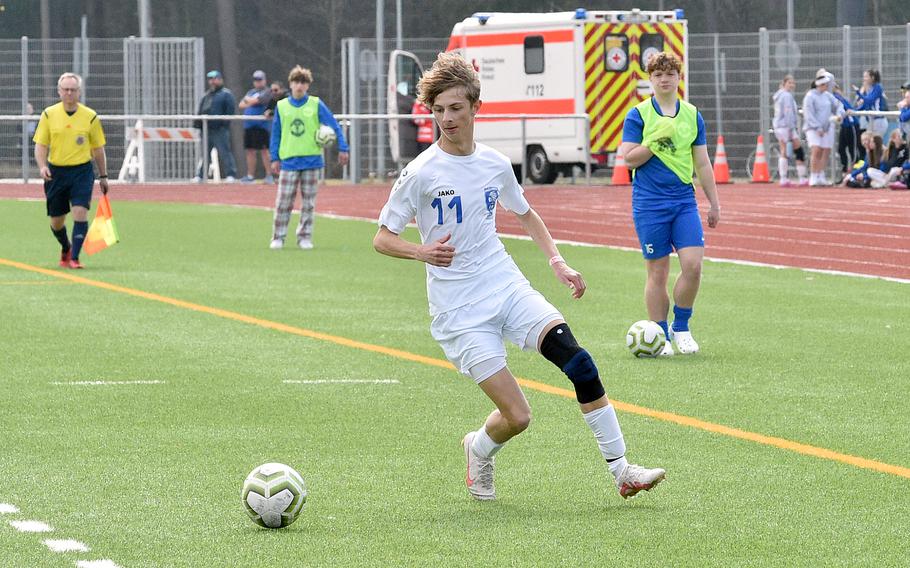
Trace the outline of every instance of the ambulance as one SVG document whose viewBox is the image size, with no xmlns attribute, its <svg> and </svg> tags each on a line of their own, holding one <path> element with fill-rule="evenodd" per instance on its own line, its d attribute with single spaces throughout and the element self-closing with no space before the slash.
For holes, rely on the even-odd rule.
<svg viewBox="0 0 910 568">
<path fill-rule="evenodd" d="M 525 156 L 529 181 L 540 184 L 553 183 L 559 174 L 570 175 L 574 165 L 584 167 L 587 151 L 594 166 L 610 166 L 621 142 L 623 121 L 629 109 L 652 94 L 645 63 L 654 52 L 667 51 L 677 54 L 684 65 L 678 95 L 687 101 L 688 55 L 688 33 L 683 11 L 596 11 L 580 8 L 572 12 L 548 13 L 477 13 L 454 26 L 446 50 L 461 53 L 474 67 L 480 76 L 482 105 L 475 128 L 476 139 L 506 154 L 518 170 Z M 417 82 L 423 71 L 420 61 L 412 53 L 396 50 L 390 55 L 388 113 L 410 113 Z M 405 121 L 391 120 L 390 142 L 395 160 L 409 158 L 412 144 L 397 126 Z M 588 115 L 590 132 L 584 119 L 560 118 L 526 120 L 523 147 L 521 120 L 482 118 L 490 114 Z"/>
</svg>

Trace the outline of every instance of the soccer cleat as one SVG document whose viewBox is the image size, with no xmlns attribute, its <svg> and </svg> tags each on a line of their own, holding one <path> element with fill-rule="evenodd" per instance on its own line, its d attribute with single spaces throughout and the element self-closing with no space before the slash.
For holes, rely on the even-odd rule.
<svg viewBox="0 0 910 568">
<path fill-rule="evenodd" d="M 67 267 L 71 269 L 83 269 L 84 267 L 78 259 L 70 259 L 67 264 Z"/>
<path fill-rule="evenodd" d="M 279 250 L 283 248 L 284 244 L 283 240 L 279 239 L 273 239 L 270 243 L 269 248 L 273 250 Z"/>
<path fill-rule="evenodd" d="M 298 240 L 298 245 L 300 249 L 306 250 L 313 249 L 313 244 L 310 238 L 303 238 Z"/>
<path fill-rule="evenodd" d="M 71 259 L 71 249 L 65 252 L 61 252 L 61 258 L 60 256 L 59 266 L 64 267 L 64 268 L 68 267 Z"/>
<path fill-rule="evenodd" d="M 790 187 L 794 184 L 788 179 L 782 179 L 780 182 L 780 187 L 785 188 Z"/>
<path fill-rule="evenodd" d="M 691 332 L 687 331 L 675 331 L 673 334 L 676 347 L 680 354 L 694 354 L 699 352 L 699 346 L 692 336 Z"/>
<path fill-rule="evenodd" d="M 616 484 L 621 496 L 626 499 L 633 497 L 642 490 L 648 491 L 665 479 L 666 470 L 659 468 L 649 469 L 630 463 L 616 479 Z"/>
<path fill-rule="evenodd" d="M 240 179 L 241 183 L 248 184 L 252 184 L 254 181 L 254 177 L 250 175 L 247 175 Z"/>
<path fill-rule="evenodd" d="M 237 181 L 235 177 L 233 176 L 227 176 L 225 179 L 225 183 L 230 183 L 228 184 L 234 183 Z"/>
<path fill-rule="evenodd" d="M 274 177 L 270 174 L 265 177 L 264 182 L 265 184 L 269 184 L 270 185 L 275 183 Z"/>
<path fill-rule="evenodd" d="M 809 181 L 807 178 L 803 178 L 799 180 L 798 185 L 801 187 L 805 187 L 809 185 Z"/>
<path fill-rule="evenodd" d="M 469 432 L 463 439 L 462 444 L 464 448 L 467 465 L 465 480 L 467 488 L 472 497 L 478 500 L 495 500 L 494 473 L 494 458 L 481 458 L 472 451 L 471 447 L 476 432 Z"/>
<path fill-rule="evenodd" d="M 200 176 L 196 176 L 190 181 L 193 183 L 202 183 L 202 179 Z"/>
</svg>

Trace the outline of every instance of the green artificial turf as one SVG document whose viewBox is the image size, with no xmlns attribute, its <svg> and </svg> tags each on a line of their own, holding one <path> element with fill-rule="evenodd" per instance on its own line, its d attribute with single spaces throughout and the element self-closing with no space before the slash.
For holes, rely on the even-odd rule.
<svg viewBox="0 0 910 568">
<path fill-rule="evenodd" d="M 318 218 L 312 251 L 268 249 L 272 215 L 267 211 L 226 207 L 114 202 L 122 243 L 84 260 L 85 270 L 66 274 L 188 303 L 181 306 L 0 264 L 0 502 L 18 506 L 20 513 L 0 514 L 0 566 L 73 566 L 77 560 L 109 559 L 121 566 L 902 566 L 910 555 L 906 526 L 910 479 L 626 412 L 619 412 L 631 461 L 668 469 L 667 482 L 629 502 L 620 498 L 573 400 L 526 388 L 534 414 L 532 426 L 497 455 L 497 502 L 475 503 L 464 489 L 461 436 L 479 426 L 492 406 L 471 380 L 447 369 L 269 327 L 274 323 L 441 360 L 442 352 L 429 335 L 423 266 L 374 253 L 371 223 Z M 542 253 L 530 242 L 506 238 L 506 246 L 534 285 L 560 309 L 597 363 L 609 394 L 615 400 L 907 468 L 910 454 L 907 402 L 910 398 L 910 307 L 907 284 L 707 261 L 692 326 L 703 353 L 674 359 L 636 360 L 625 350 L 625 330 L 644 316 L 642 260 L 637 252 L 562 245 L 561 254 L 585 276 L 590 291 L 578 302 L 554 279 Z M 246 518 L 239 496 L 244 477 L 268 460 L 287 463 L 303 474 L 310 496 L 300 520 L 282 531 L 261 529 Z M 57 246 L 47 226 L 42 202 L 0 201 L 0 258 L 56 271 Z M 510 348 L 510 368 L 520 377 L 565 388 L 571 384 L 542 357 Z M 47 538 L 80 540 L 92 549 L 87 553 L 51 553 L 41 542 Z M 7 522 L 38 519 L 55 527 L 51 534 L 21 534 Z M 398 382 L 295 384 L 282 381 L 343 380 Z M 73 381 L 154 382 L 77 387 Z M 225 309 L 226 318 L 193 307 Z"/>
</svg>

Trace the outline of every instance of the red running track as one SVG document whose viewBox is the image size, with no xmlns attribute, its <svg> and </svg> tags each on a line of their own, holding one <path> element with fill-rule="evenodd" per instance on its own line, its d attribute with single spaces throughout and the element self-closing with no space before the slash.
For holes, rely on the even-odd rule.
<svg viewBox="0 0 910 568">
<path fill-rule="evenodd" d="M 720 185 L 722 212 L 720 225 L 714 230 L 706 228 L 706 255 L 711 258 L 834 271 L 910 280 L 910 191 L 860 190 L 841 188 L 784 188 L 763 184 Z M 639 247 L 631 220 L 631 189 L 627 187 L 599 186 L 533 186 L 526 189 L 527 199 L 544 219 L 555 239 L 633 248 Z M 262 185 L 115 185 L 110 192 L 113 199 L 243 205 L 270 208 L 274 205 L 275 187 Z M 317 202 L 317 213 L 375 219 L 388 196 L 389 185 L 335 185 L 322 187 Z M 40 185 L 0 184 L 0 198 L 44 198 Z M 500 231 L 507 234 L 521 234 L 520 228 L 512 215 L 504 214 L 498 217 Z M 699 192 L 699 204 L 704 214 L 708 205 Z"/>
</svg>

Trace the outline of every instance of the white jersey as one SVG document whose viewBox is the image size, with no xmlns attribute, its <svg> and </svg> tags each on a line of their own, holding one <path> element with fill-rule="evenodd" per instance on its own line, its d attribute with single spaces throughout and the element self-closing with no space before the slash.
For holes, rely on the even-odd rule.
<svg viewBox="0 0 910 568">
<path fill-rule="evenodd" d="M 505 249 L 497 234 L 495 225 L 496 203 L 518 214 L 525 214 L 530 208 L 514 175 L 510 161 L 502 153 L 477 142 L 474 153 L 467 156 L 450 155 L 433 144 L 405 168 L 392 188 L 389 199 L 380 213 L 379 224 L 400 235 L 415 216 L 422 243 L 433 242 L 451 233 L 448 243 L 456 249 L 451 266 L 441 267 L 427 264 L 427 290 L 430 314 L 435 315 L 476 301 L 519 283 L 527 281 Z"/>
</svg>

